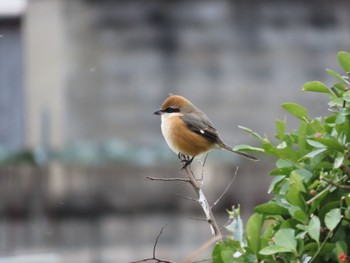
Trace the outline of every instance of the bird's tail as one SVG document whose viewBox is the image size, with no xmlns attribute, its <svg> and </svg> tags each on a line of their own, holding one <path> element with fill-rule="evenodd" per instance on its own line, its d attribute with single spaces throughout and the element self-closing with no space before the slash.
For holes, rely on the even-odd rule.
<svg viewBox="0 0 350 263">
<path fill-rule="evenodd" d="M 233 149 L 233 148 L 227 145 L 222 142 L 219 145 L 220 148 L 225 149 L 232 152 L 240 155 L 250 160 L 254 161 L 258 161 L 258 159 L 251 155 L 246 153 L 234 150 Z"/>
</svg>

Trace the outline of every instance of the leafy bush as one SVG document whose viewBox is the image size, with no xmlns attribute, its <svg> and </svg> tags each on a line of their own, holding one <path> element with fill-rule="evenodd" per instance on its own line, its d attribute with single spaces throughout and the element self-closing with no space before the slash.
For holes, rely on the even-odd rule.
<svg viewBox="0 0 350 263">
<path fill-rule="evenodd" d="M 262 142 L 260 148 L 243 145 L 237 146 L 236 150 L 257 151 L 277 157 L 276 168 L 270 174 L 274 178 L 267 192 L 275 195 L 269 202 L 256 206 L 245 227 L 245 237 L 243 241 L 233 237 L 229 240 L 217 244 L 213 251 L 213 260 L 218 263 L 223 262 L 301 262 L 305 263 L 318 262 L 350 262 L 347 256 L 350 244 L 350 182 L 350 84 L 348 76 L 342 76 L 330 69 L 325 70 L 339 81 L 330 88 L 318 81 L 309 82 L 304 85 L 302 90 L 321 93 L 328 95 L 330 99 L 329 103 L 330 115 L 325 117 L 310 118 L 306 108 L 295 103 L 285 103 L 281 106 L 290 114 L 299 119 L 299 128 L 290 132 L 286 132 L 286 122 L 281 120 L 276 121 L 278 143 L 273 143 L 268 139 L 246 128 L 241 127 Z M 338 52 L 338 60 L 345 72 L 350 73 L 350 54 L 346 52 Z M 234 219 L 230 227 L 238 223 L 240 219 L 238 214 L 234 211 L 229 213 Z"/>
</svg>

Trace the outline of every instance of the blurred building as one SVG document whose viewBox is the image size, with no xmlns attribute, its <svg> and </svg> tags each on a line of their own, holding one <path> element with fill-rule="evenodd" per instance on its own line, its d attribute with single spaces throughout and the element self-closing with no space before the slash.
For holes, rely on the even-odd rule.
<svg viewBox="0 0 350 263">
<path fill-rule="evenodd" d="M 169 93 L 184 95 L 200 108 L 204 109 L 228 144 L 257 144 L 254 140 L 236 126 L 242 125 L 273 138 L 276 118 L 285 119 L 285 113 L 279 108 L 281 103 L 291 101 L 307 106 L 312 117 L 327 114 L 326 98 L 321 95 L 302 94 L 301 87 L 305 81 L 319 80 L 331 85 L 334 81 L 323 69 L 330 68 L 341 72 L 336 59 L 337 51 L 349 49 L 350 37 L 350 5 L 346 0 L 326 1 L 283 1 L 277 0 L 239 1 L 101 0 L 1 0 L 0 5 L 0 159 L 4 164 L 0 168 L 0 257 L 43 252 L 44 262 L 124 262 L 144 258 L 152 253 L 153 241 L 162 225 L 171 222 L 159 252 L 171 260 L 179 260 L 205 241 L 210 235 L 206 225 L 187 220 L 187 215 L 200 212 L 197 206 L 174 197 L 175 193 L 191 194 L 180 185 L 160 185 L 142 180 L 146 176 L 178 175 L 179 167 L 176 157 L 167 147 L 160 133 L 160 120 L 152 115 Z M 216 152 L 210 155 L 205 169 L 207 193 L 210 200 L 215 200 L 230 180 L 238 164 L 240 168 L 235 183 L 217 208 L 218 214 L 234 204 L 241 204 L 244 215 L 249 215 L 253 206 L 264 200 L 269 179 L 267 175 L 273 161 L 263 158 L 259 164 L 252 164 L 230 154 Z M 296 121 L 287 115 L 288 127 L 295 128 Z M 13 156 L 30 162 L 18 164 Z M 140 255 L 134 255 L 136 246 Z"/>
<path fill-rule="evenodd" d="M 221 132 L 225 140 L 232 144 L 252 141 L 236 127 L 242 124 L 261 132 L 273 133 L 275 117 L 284 117 L 280 114 L 279 103 L 287 101 L 294 101 L 309 106 L 313 114 L 325 113 L 322 98 L 302 94 L 299 89 L 305 81 L 317 79 L 331 84 L 331 78 L 322 70 L 326 67 L 339 69 L 336 60 L 337 51 L 346 50 L 349 37 L 348 5 L 346 1 L 335 1 L 331 6 L 325 1 L 294 2 L 262 1 L 258 3 L 239 1 L 98 1 L 30 0 L 24 13 L 16 16 L 3 16 L 1 44 L 2 63 L 1 92 L 2 102 L 0 140 L 2 146 L 17 149 L 42 145 L 56 149 L 63 149 L 68 146 L 82 144 L 100 144 L 113 141 L 122 144 L 155 147 L 166 147 L 160 139 L 159 121 L 151 114 L 169 93 L 184 95 L 205 110 Z"/>
</svg>

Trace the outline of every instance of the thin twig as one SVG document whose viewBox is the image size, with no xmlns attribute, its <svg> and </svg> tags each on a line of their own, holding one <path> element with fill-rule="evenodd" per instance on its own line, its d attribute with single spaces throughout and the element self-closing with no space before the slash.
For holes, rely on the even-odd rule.
<svg viewBox="0 0 350 263">
<path fill-rule="evenodd" d="M 181 178 L 163 178 L 153 177 L 147 176 L 144 178 L 152 181 L 164 181 L 179 182 L 190 182 L 190 180 L 189 179 Z"/>
<path fill-rule="evenodd" d="M 329 184 L 326 188 L 310 199 L 305 203 L 308 205 L 309 205 L 318 198 L 326 192 L 329 191 L 332 186 L 330 185 Z"/>
<path fill-rule="evenodd" d="M 159 233 L 156 238 L 153 249 L 153 257 L 151 258 L 146 258 L 144 259 L 131 262 L 129 263 L 137 263 L 150 261 L 154 261 L 158 263 L 175 263 L 175 262 L 167 260 L 157 258 L 156 255 L 156 249 L 158 242 L 159 239 L 163 231 L 163 230 L 166 226 L 165 224 L 161 229 Z"/>
<path fill-rule="evenodd" d="M 333 186 L 334 186 L 340 189 L 346 190 L 350 190 L 350 186 L 346 185 L 341 185 L 336 182 L 331 181 L 324 177 L 321 177 L 323 178 L 319 178 L 322 180 Z"/>
<path fill-rule="evenodd" d="M 234 218 L 232 217 L 228 218 L 230 219 L 219 229 L 221 230 L 225 228 L 231 223 L 232 223 L 233 220 L 234 222 Z"/>
<path fill-rule="evenodd" d="M 205 156 L 204 161 L 203 159 L 202 167 L 204 167 L 206 163 L 208 155 L 208 152 Z"/>
<path fill-rule="evenodd" d="M 213 237 L 204 243 L 201 247 L 196 250 L 190 255 L 183 260 L 182 263 L 187 263 L 200 262 L 202 261 L 194 261 L 194 259 L 204 252 L 206 250 L 213 244 L 221 240 L 221 236 L 215 236 Z"/>
<path fill-rule="evenodd" d="M 328 185 L 325 189 L 320 192 L 312 198 L 305 203 L 308 205 L 309 205 L 314 201 L 321 196 L 326 192 L 330 190 L 332 187 L 332 185 Z M 337 180 L 335 183 L 338 183 L 347 177 L 347 175 L 344 175 L 344 176 Z"/>
<path fill-rule="evenodd" d="M 208 221 L 208 219 L 206 218 L 202 218 L 190 216 L 189 218 L 193 220 L 200 221 Z"/>
<path fill-rule="evenodd" d="M 198 199 L 193 198 L 181 195 L 177 194 L 176 195 L 176 196 L 184 199 L 196 202 L 198 202 Z"/>
<path fill-rule="evenodd" d="M 191 262 L 194 263 L 199 263 L 208 262 L 212 262 L 212 259 L 203 259 L 201 260 Z"/>
<path fill-rule="evenodd" d="M 239 166 L 238 168 L 238 165 L 236 169 L 233 177 L 230 181 L 226 188 L 216 201 L 212 204 L 211 208 L 212 208 L 219 202 L 229 189 L 236 178 Z"/>
<path fill-rule="evenodd" d="M 159 239 L 163 231 L 163 230 L 166 226 L 166 223 L 161 229 L 155 241 L 153 249 L 153 258 L 156 258 L 156 247 Z"/>
<path fill-rule="evenodd" d="M 184 169 L 185 171 L 187 176 L 198 198 L 198 202 L 199 202 L 206 216 L 206 220 L 207 220 L 210 226 L 211 230 L 213 236 L 219 236 L 221 240 L 221 237 L 220 230 L 217 224 L 214 216 L 212 212 L 211 207 L 208 202 L 202 188 L 198 183 L 189 165 Z"/>
<path fill-rule="evenodd" d="M 193 172 L 191 166 L 191 162 L 193 158 L 186 157 L 179 154 L 180 161 L 188 161 L 182 168 L 183 171 L 185 171 L 187 178 L 161 178 L 151 177 L 147 176 L 146 179 L 156 181 L 179 182 L 186 182 L 190 183 L 196 194 L 197 198 L 198 199 L 194 199 L 181 196 L 186 199 L 195 200 L 200 204 L 204 212 L 206 217 L 206 221 L 208 222 L 213 236 L 217 236 L 222 239 L 221 235 L 220 230 L 212 212 L 211 208 L 204 193 L 202 188 L 203 186 L 203 177 L 200 185 Z M 202 177 L 204 172 L 202 171 Z M 226 189 L 224 193 L 227 191 Z M 204 168 L 204 163 L 203 166 Z"/>
</svg>

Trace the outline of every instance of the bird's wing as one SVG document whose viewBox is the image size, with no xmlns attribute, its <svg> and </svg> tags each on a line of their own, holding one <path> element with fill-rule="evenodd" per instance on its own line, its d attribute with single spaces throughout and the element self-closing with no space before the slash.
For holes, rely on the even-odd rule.
<svg viewBox="0 0 350 263">
<path fill-rule="evenodd" d="M 210 141 L 214 143 L 218 143 L 221 142 L 217 130 L 215 129 L 210 121 L 207 116 L 203 113 L 196 112 L 192 112 L 181 116 L 181 118 L 186 124 L 189 129 L 194 132 L 204 137 Z"/>
</svg>

